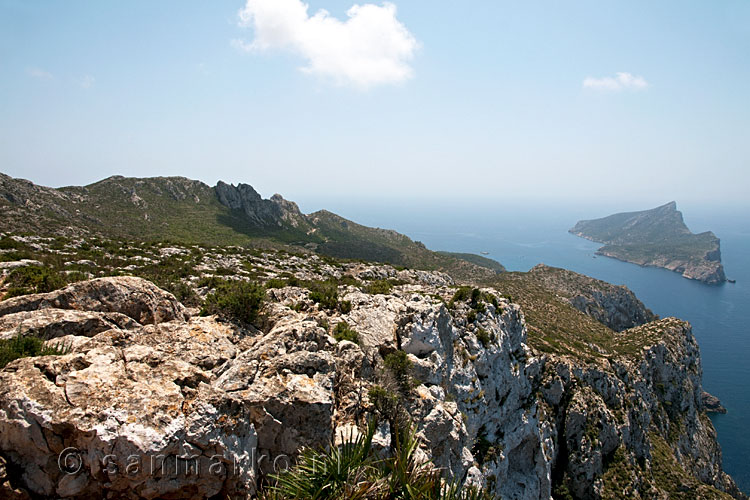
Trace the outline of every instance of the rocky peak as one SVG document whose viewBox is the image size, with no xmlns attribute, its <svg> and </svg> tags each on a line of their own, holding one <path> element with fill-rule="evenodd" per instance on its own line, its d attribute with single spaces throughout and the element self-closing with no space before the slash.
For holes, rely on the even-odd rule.
<svg viewBox="0 0 750 500">
<path fill-rule="evenodd" d="M 236 185 L 229 184 L 219 181 L 215 188 L 216 196 L 221 204 L 231 209 L 242 211 L 253 224 L 263 227 L 282 225 L 282 221 L 297 226 L 304 218 L 295 202 L 285 200 L 281 195 L 276 194 L 269 200 L 263 199 L 259 193 L 250 185 L 241 183 Z"/>
</svg>

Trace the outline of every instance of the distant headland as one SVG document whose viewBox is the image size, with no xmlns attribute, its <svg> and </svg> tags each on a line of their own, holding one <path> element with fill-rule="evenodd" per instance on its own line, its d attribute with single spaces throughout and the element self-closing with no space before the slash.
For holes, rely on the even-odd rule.
<svg viewBox="0 0 750 500">
<path fill-rule="evenodd" d="M 681 213 L 674 202 L 649 210 L 614 214 L 600 219 L 579 221 L 569 232 L 580 237 L 606 244 L 597 250 L 598 254 L 641 265 L 665 268 L 682 274 L 685 278 L 697 280 L 709 284 L 717 284 L 727 281 L 721 261 L 720 240 L 710 231 L 697 234 L 692 233 L 685 224 Z"/>
</svg>

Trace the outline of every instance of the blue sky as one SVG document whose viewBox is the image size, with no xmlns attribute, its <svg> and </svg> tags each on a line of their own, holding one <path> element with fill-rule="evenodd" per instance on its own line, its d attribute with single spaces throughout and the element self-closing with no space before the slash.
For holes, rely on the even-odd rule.
<svg viewBox="0 0 750 500">
<path fill-rule="evenodd" d="M 750 174 L 750 1 L 566 1 L 491 2 L 395 1 L 396 15 L 387 26 L 374 19 L 379 9 L 337 38 L 352 1 L 310 0 L 308 15 L 325 8 L 329 13 L 323 24 L 303 35 L 293 32 L 312 23 L 289 21 L 287 33 L 260 32 L 275 22 L 260 17 L 265 0 L 125 2 L 0 0 L 0 172 L 52 186 L 89 183 L 113 174 L 134 176 L 183 175 L 213 184 L 218 180 L 252 183 L 265 197 L 277 191 L 292 199 L 367 198 L 593 200 L 632 199 L 655 205 L 674 199 L 719 203 L 747 198 Z M 370 61 L 356 58 L 370 51 L 391 67 L 371 76 Z M 238 14 L 243 8 L 250 16 L 243 24 Z M 378 36 L 359 33 L 373 26 Z M 349 42 L 363 50 L 346 52 Z M 393 31 L 396 22 L 407 34 Z"/>
</svg>

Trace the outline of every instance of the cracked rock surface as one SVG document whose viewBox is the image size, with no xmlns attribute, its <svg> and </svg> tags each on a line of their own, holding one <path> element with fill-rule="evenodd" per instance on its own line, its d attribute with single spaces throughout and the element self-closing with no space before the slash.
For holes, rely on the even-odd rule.
<svg viewBox="0 0 750 500">
<path fill-rule="evenodd" d="M 488 302 L 479 311 L 462 302 L 449 309 L 444 302 L 456 290 L 442 275 L 426 273 L 418 282 L 396 286 L 388 294 L 369 294 L 351 286 L 339 286 L 339 295 L 353 306 L 346 314 L 321 309 L 310 300 L 307 289 L 290 286 L 269 290 L 259 330 L 247 330 L 213 317 L 192 317 L 174 297 L 145 280 L 129 277 L 103 278 L 77 283 L 57 292 L 15 298 L 0 303 L 0 334 L 5 338 L 23 331 L 71 346 L 69 354 L 18 359 L 0 370 L 0 495 L 4 498 L 250 498 L 256 494 L 260 479 L 294 459 L 303 447 L 326 447 L 339 436 L 364 423 L 368 410 L 367 393 L 383 371 L 383 355 L 400 348 L 412 362 L 413 391 L 406 402 L 421 439 L 422 452 L 444 471 L 447 478 L 485 487 L 498 498 L 547 499 L 562 483 L 576 498 L 600 498 L 613 491 L 641 498 L 666 498 L 666 492 L 644 471 L 656 468 L 664 446 L 680 465 L 676 472 L 697 481 L 705 497 L 742 496 L 721 468 L 721 455 L 702 400 L 700 357 L 689 324 L 670 318 L 622 332 L 651 339 L 637 355 L 593 362 L 535 352 L 526 343 L 526 324 L 520 307 L 489 288 L 481 290 Z M 331 337 L 334 325 L 343 320 L 359 333 L 359 344 Z M 375 442 L 387 447 L 390 434 L 382 429 Z M 613 463 L 621 473 L 612 486 Z"/>
</svg>

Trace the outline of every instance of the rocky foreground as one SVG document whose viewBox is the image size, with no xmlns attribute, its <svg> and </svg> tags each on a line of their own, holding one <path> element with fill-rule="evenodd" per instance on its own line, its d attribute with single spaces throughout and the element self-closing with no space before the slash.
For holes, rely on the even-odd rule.
<svg viewBox="0 0 750 500">
<path fill-rule="evenodd" d="M 672 317 L 614 333 L 607 346 L 587 345 L 601 356 L 579 357 L 540 351 L 527 345 L 527 326 L 520 306 L 490 287 L 464 296 L 447 275 L 353 263 L 334 271 L 341 284 L 337 291 L 346 308 L 325 308 L 307 288 L 288 285 L 269 288 L 257 328 L 240 326 L 183 306 L 173 295 L 138 277 L 106 277 L 79 282 L 49 293 L 20 296 L 0 302 L 0 338 L 33 334 L 65 348 L 61 355 L 17 359 L 0 372 L 0 498 L 251 498 L 269 475 L 296 458 L 303 447 L 325 448 L 364 425 L 375 414 L 368 389 L 388 379 L 384 358 L 403 350 L 410 362 L 405 401 L 420 438 L 424 457 L 443 469 L 444 476 L 466 485 L 479 485 L 498 498 L 745 498 L 721 467 L 721 453 L 702 398 L 700 352 L 688 324 Z M 356 286 L 357 280 L 399 279 L 382 293 Z M 375 436 L 375 445 L 387 451 L 391 432 L 383 419 Z M 356 332 L 355 342 L 335 339 L 336 327 L 343 322 Z"/>
</svg>

